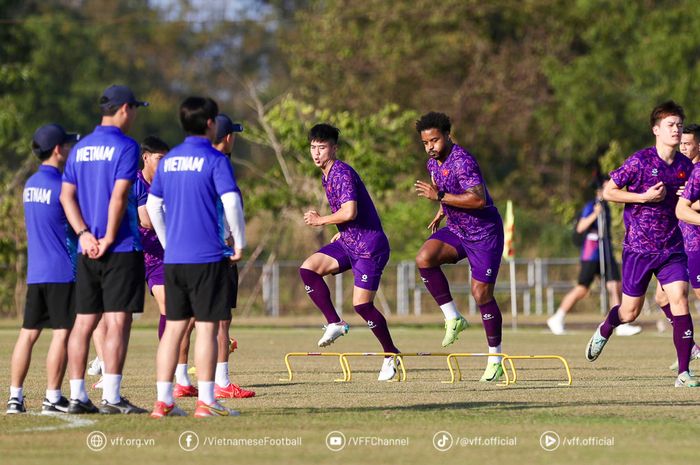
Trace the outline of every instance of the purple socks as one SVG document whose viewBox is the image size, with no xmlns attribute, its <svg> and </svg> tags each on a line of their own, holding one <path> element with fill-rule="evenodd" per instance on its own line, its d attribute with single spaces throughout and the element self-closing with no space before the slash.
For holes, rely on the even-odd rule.
<svg viewBox="0 0 700 465">
<path fill-rule="evenodd" d="M 164 315 L 160 315 L 159 325 L 158 330 L 158 339 L 160 340 L 162 337 L 165 329 L 166 323 L 166 316 Z"/>
<path fill-rule="evenodd" d="M 669 323 L 673 324 L 673 316 L 670 308 L 670 304 L 666 304 L 666 305 L 660 307 L 663 312 L 665 315 Z"/>
<path fill-rule="evenodd" d="M 487 303 L 479 306 L 479 309 L 481 313 L 483 326 L 485 330 L 487 341 L 489 347 L 496 347 L 501 344 L 502 336 L 502 317 L 501 312 L 495 300 L 495 299 Z"/>
<path fill-rule="evenodd" d="M 673 339 L 677 354 L 679 366 L 678 371 L 679 374 L 689 370 L 689 364 L 691 355 L 691 351 L 694 344 L 693 333 L 693 327 L 692 318 L 690 314 L 679 316 L 673 316 Z"/>
<path fill-rule="evenodd" d="M 609 339 L 613 333 L 614 329 L 618 326 L 622 324 L 619 317 L 619 305 L 612 307 L 606 318 L 606 319 L 600 327 L 600 332 L 602 337 Z"/>
<path fill-rule="evenodd" d="M 304 283 L 306 292 L 314 303 L 321 311 L 324 315 L 328 323 L 337 323 L 341 321 L 332 303 L 330 295 L 330 291 L 322 276 L 311 270 L 300 268 L 299 272 L 301 279 Z"/>
<path fill-rule="evenodd" d="M 448 282 L 440 267 L 434 267 L 430 268 L 419 268 L 419 274 L 427 289 L 436 301 L 438 305 L 442 305 L 452 301 L 453 300 L 451 295 Z"/>
<path fill-rule="evenodd" d="M 367 322 L 368 326 L 380 343 L 384 352 L 396 353 L 400 352 L 393 343 L 385 317 L 376 308 L 372 302 L 368 302 L 354 307 L 355 311 Z"/>
</svg>

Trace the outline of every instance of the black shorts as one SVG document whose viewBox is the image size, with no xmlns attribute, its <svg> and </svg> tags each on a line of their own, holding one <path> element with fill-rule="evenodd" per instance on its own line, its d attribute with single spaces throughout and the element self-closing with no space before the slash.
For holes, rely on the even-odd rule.
<svg viewBox="0 0 700 465">
<path fill-rule="evenodd" d="M 581 266 L 578 280 L 578 284 L 588 288 L 591 284 L 597 275 L 600 275 L 600 262 L 596 260 L 594 261 L 580 261 Z M 607 281 L 620 281 L 621 278 L 618 264 L 613 260 L 610 264 L 610 266 L 606 274 Z"/>
<path fill-rule="evenodd" d="M 232 319 L 229 303 L 230 298 L 229 259 L 223 261 L 201 264 L 165 264 L 165 272 L 166 316 L 167 320 L 182 320 L 194 317 L 196 321 L 213 322 Z"/>
<path fill-rule="evenodd" d="M 75 287 L 74 282 L 68 283 L 43 283 L 29 284 L 27 290 L 23 324 L 23 329 L 41 329 L 49 327 L 53 329 L 72 329 L 75 318 Z"/>
<path fill-rule="evenodd" d="M 228 307 L 231 309 L 235 309 L 237 305 L 238 283 L 239 276 L 237 263 L 230 263 L 228 266 L 229 292 Z"/>
<path fill-rule="evenodd" d="M 84 255 L 79 256 L 77 267 L 76 290 L 76 313 L 81 314 L 92 314 L 123 311 L 134 313 L 142 313 L 144 308 L 145 286 L 145 272 L 143 254 L 140 250 L 135 252 L 108 253 L 98 259 L 91 259 Z"/>
</svg>

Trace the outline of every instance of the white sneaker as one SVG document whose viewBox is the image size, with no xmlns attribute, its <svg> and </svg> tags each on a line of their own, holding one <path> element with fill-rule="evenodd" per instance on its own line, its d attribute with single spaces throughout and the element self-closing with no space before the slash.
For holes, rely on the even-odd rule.
<svg viewBox="0 0 700 465">
<path fill-rule="evenodd" d="M 400 362 L 397 358 L 395 365 L 393 357 L 385 357 L 378 377 L 378 381 L 388 381 L 394 378 L 397 372 Z"/>
<path fill-rule="evenodd" d="M 102 374 L 101 364 L 101 360 L 97 357 L 89 363 L 87 371 L 87 374 L 91 376 L 98 376 Z"/>
<path fill-rule="evenodd" d="M 638 334 L 643 330 L 641 326 L 632 325 L 627 323 L 621 325 L 616 328 L 615 333 L 618 336 L 632 336 Z"/>
<path fill-rule="evenodd" d="M 318 345 L 320 347 L 325 347 L 331 344 L 339 337 L 344 335 L 348 333 L 349 329 L 349 326 L 346 322 L 342 321 L 338 323 L 331 323 L 325 326 L 325 331 L 320 340 L 319 338 Z"/>
<path fill-rule="evenodd" d="M 547 319 L 546 323 L 550 330 L 554 335 L 561 335 L 565 334 L 564 324 L 563 320 L 555 315 Z"/>
</svg>

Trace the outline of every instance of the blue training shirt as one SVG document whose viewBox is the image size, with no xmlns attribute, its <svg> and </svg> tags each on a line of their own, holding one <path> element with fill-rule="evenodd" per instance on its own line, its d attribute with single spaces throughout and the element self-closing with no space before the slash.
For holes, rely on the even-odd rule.
<svg viewBox="0 0 700 465">
<path fill-rule="evenodd" d="M 41 165 L 36 173 L 29 178 L 25 185 L 23 193 L 23 199 L 27 237 L 28 256 L 27 277 L 27 284 L 50 283 L 66 283 L 75 281 L 75 271 L 77 238 L 67 220 L 59 199 L 61 190 L 62 176 L 58 169 L 49 165 Z"/>
<path fill-rule="evenodd" d="M 63 181 L 75 185 L 77 190 L 77 198 L 83 218 L 92 234 L 98 239 L 104 237 L 107 227 L 109 203 L 116 180 L 128 180 L 133 184 L 136 180 L 139 156 L 139 144 L 123 133 L 119 128 L 112 126 L 97 126 L 93 132 L 80 140 L 71 150 L 63 176 Z M 107 251 L 114 252 L 128 252 L 142 250 L 139 234 L 136 200 L 131 188 L 128 203 L 114 242 Z"/>
<path fill-rule="evenodd" d="M 159 163 L 150 191 L 152 195 L 162 198 L 165 206 L 166 244 L 164 264 L 201 264 L 221 261 L 230 251 L 224 241 L 224 213 L 219 199 L 224 193 L 235 192 L 237 188 L 228 159 L 215 149 L 207 138 L 197 136 L 190 136 L 181 144 L 171 150 Z"/>
</svg>

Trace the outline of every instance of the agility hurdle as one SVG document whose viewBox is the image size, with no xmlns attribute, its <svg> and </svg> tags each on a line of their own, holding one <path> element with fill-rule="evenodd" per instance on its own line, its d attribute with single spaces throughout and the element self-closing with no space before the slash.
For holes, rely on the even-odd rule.
<svg viewBox="0 0 700 465">
<path fill-rule="evenodd" d="M 336 382 L 342 382 L 349 381 L 349 374 L 346 370 L 341 353 L 333 352 L 293 352 L 285 354 L 285 363 L 288 373 L 288 379 L 281 378 L 280 381 L 293 381 L 293 373 L 290 361 L 290 357 L 338 357 L 340 366 L 343 373 L 343 378 L 335 379 Z"/>
<path fill-rule="evenodd" d="M 400 354 L 384 352 L 349 352 L 349 353 L 340 353 L 340 363 L 344 366 L 343 370 L 346 375 L 345 379 L 336 381 L 350 382 L 352 379 L 352 374 L 348 359 L 348 357 L 364 357 L 371 356 L 391 357 L 395 367 L 397 368 L 397 378 L 387 381 L 390 382 L 400 382 L 406 378 L 406 373 L 402 363 L 397 364 L 397 357 Z M 399 366 L 401 370 L 398 370 Z"/>
<path fill-rule="evenodd" d="M 407 376 L 403 361 L 403 357 L 447 357 L 451 354 L 447 353 L 442 353 L 420 352 L 414 353 L 400 353 L 396 355 L 396 357 L 400 363 L 401 370 L 403 374 L 403 381 L 406 381 Z"/>
<path fill-rule="evenodd" d="M 558 383 L 558 386 L 572 386 L 572 378 L 568 362 L 563 357 L 556 355 L 525 355 L 515 356 L 504 355 L 504 356 L 501 362 L 503 368 L 505 379 L 505 381 L 499 385 L 507 386 L 516 383 L 517 379 L 517 372 L 513 368 L 513 376 L 512 380 L 509 378 L 507 370 L 505 368 L 506 359 L 509 362 L 511 367 L 513 367 L 513 360 L 531 360 L 552 359 L 561 361 L 566 371 L 567 377 L 567 382 L 562 383 Z"/>
<path fill-rule="evenodd" d="M 508 355 L 504 353 L 452 353 L 447 355 L 446 361 L 451 375 L 451 380 L 441 381 L 445 384 L 453 384 L 457 381 L 462 381 L 462 374 L 458 360 L 458 358 L 482 357 L 497 356 L 503 357 L 501 363 L 504 373 L 506 373 L 507 368 L 503 361 Z M 513 378 L 516 379 L 516 372 L 512 361 L 510 361 L 510 369 L 512 370 Z M 455 377 L 455 366 L 457 375 Z M 455 365 L 453 368 L 453 360 Z"/>
</svg>

